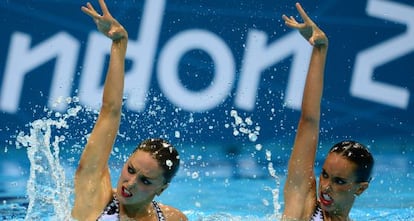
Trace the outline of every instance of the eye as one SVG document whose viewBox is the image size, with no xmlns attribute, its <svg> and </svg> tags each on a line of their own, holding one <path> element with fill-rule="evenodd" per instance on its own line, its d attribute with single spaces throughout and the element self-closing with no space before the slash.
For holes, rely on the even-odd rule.
<svg viewBox="0 0 414 221">
<path fill-rule="evenodd" d="M 146 185 L 151 185 L 152 183 L 145 177 L 141 177 L 140 179 L 143 184 Z"/>
<path fill-rule="evenodd" d="M 324 178 L 328 178 L 329 177 L 325 170 L 324 169 L 321 173 L 322 177 Z"/>
<path fill-rule="evenodd" d="M 133 174 L 135 173 L 135 169 L 130 166 L 128 166 L 127 171 L 128 169 L 128 173 Z"/>
<path fill-rule="evenodd" d="M 340 178 L 335 178 L 335 180 L 334 180 L 336 184 L 342 185 L 346 184 L 346 181 Z"/>
</svg>

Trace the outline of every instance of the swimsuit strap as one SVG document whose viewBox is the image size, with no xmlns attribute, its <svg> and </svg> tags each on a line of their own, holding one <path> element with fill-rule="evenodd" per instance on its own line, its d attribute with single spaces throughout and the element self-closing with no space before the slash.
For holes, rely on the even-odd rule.
<svg viewBox="0 0 414 221">
<path fill-rule="evenodd" d="M 160 207 L 156 201 L 152 201 L 153 206 L 156 212 L 158 219 L 158 221 L 164 221 L 166 220 Z"/>
<path fill-rule="evenodd" d="M 311 221 L 323 221 L 324 219 L 323 211 L 322 210 L 319 204 L 320 203 L 318 203 L 315 208 L 315 210 L 310 220 Z"/>
<path fill-rule="evenodd" d="M 115 195 L 114 194 L 112 201 L 108 203 L 108 204 L 101 214 L 98 218 L 97 220 L 119 220 L 119 202 Z M 152 204 L 155 211 L 157 215 L 158 221 L 166 221 L 166 220 L 162 211 L 160 207 L 156 201 L 152 201 Z"/>
<path fill-rule="evenodd" d="M 114 194 L 112 201 L 108 203 L 108 204 L 101 214 L 98 218 L 97 220 L 119 220 L 119 202 L 115 195 Z"/>
</svg>

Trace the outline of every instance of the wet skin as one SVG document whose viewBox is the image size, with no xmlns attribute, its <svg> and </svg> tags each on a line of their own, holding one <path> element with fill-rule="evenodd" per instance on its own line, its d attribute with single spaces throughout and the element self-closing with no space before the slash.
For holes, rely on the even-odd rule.
<svg viewBox="0 0 414 221">
<path fill-rule="evenodd" d="M 156 159 L 154 159 L 150 153 L 138 150 L 128 159 L 123 168 L 117 186 L 117 195 L 120 202 L 125 205 L 134 205 L 146 204 L 151 201 L 155 196 L 160 194 L 169 184 L 165 184 L 165 180 L 163 176 L 163 171 Z"/>
<path fill-rule="evenodd" d="M 360 183 L 356 182 L 357 178 L 355 174 L 357 167 L 357 165 L 345 158 L 345 157 L 335 153 L 330 153 L 327 157 L 323 166 L 321 174 L 319 178 L 319 198 L 322 208 L 325 212 L 337 215 L 346 214 L 350 211 L 356 196 L 362 193 L 367 187 L 367 183 L 365 182 Z"/>
</svg>

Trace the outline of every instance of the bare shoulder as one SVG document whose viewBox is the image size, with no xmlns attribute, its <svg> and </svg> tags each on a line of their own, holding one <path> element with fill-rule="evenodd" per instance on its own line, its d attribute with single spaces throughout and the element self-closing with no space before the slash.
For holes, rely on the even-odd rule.
<svg viewBox="0 0 414 221">
<path fill-rule="evenodd" d="M 175 208 L 171 206 L 165 205 L 160 203 L 159 205 L 163 213 L 166 218 L 167 221 L 187 221 L 188 219 L 185 214 L 176 208 Z"/>
</svg>

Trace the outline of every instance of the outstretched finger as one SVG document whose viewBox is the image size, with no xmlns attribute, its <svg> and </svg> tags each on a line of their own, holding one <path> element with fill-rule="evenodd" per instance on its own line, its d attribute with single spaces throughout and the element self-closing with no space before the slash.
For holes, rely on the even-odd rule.
<svg viewBox="0 0 414 221">
<path fill-rule="evenodd" d="M 289 17 L 283 14 L 282 17 L 285 22 L 295 22 L 296 20 L 291 16 Z"/>
<path fill-rule="evenodd" d="M 96 19 L 96 18 L 100 16 L 89 2 L 88 2 L 86 6 L 87 7 L 83 6 L 82 5 L 81 9 L 83 12 Z"/>
<path fill-rule="evenodd" d="M 285 22 L 286 23 L 290 22 L 290 18 L 287 16 L 283 14 L 282 17 L 282 18 Z"/>
<path fill-rule="evenodd" d="M 287 17 L 289 16 L 283 15 L 282 17 L 285 22 L 285 24 L 289 27 L 293 28 L 297 28 L 299 24 L 295 19 L 293 16 Z"/>
<path fill-rule="evenodd" d="M 312 21 L 304 10 L 300 4 L 301 3 L 297 3 L 295 4 L 297 9 L 299 13 L 302 18 L 302 19 L 305 23 L 308 22 L 312 22 Z"/>
<path fill-rule="evenodd" d="M 99 3 L 103 14 L 106 15 L 110 15 L 109 11 L 104 0 L 99 0 Z"/>
</svg>

